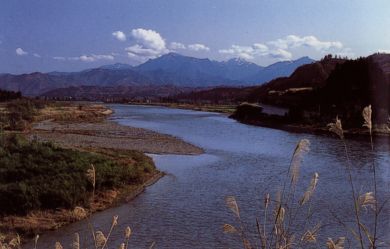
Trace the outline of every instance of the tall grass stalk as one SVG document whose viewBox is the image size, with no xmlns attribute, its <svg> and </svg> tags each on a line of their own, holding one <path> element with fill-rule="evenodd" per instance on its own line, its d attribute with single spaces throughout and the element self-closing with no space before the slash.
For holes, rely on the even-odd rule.
<svg viewBox="0 0 390 249">
<path fill-rule="evenodd" d="M 376 244 L 377 240 L 377 228 L 379 212 L 378 208 L 377 189 L 377 184 L 376 167 L 374 159 L 373 158 L 372 165 L 373 171 L 374 191 L 374 195 L 376 200 L 374 206 L 375 204 L 374 217 L 374 232 L 372 240 L 372 248 L 375 249 L 377 248 Z M 363 127 L 366 127 L 369 131 L 370 138 L 371 152 L 374 153 L 374 147 L 372 129 L 373 131 L 372 112 L 371 104 L 363 109 L 362 114 L 364 121 Z"/>
<path fill-rule="evenodd" d="M 287 171 L 287 178 L 283 183 L 282 190 L 272 201 L 269 194 L 265 196 L 263 211 L 263 221 L 256 217 L 256 227 L 261 249 L 277 249 L 306 248 L 306 243 L 316 243 L 318 234 L 323 225 L 318 223 L 306 231 L 307 222 L 312 221 L 311 199 L 318 183 L 319 176 L 318 173 L 314 173 L 309 185 L 306 190 L 298 201 L 298 208 L 294 206 L 300 166 L 303 159 L 303 155 L 309 151 L 309 140 L 302 139 L 298 144 L 295 149 Z M 350 231 L 361 249 L 378 249 L 378 226 L 379 216 L 388 200 L 384 201 L 380 207 L 377 199 L 378 193 L 378 185 L 376 167 L 375 161 L 372 162 L 373 176 L 373 192 L 367 192 L 359 195 L 356 189 L 355 182 L 352 171 L 353 167 L 351 162 L 349 149 L 345 138 L 341 120 L 336 116 L 336 122 L 328 124 L 329 130 L 337 135 L 342 142 L 343 147 L 346 160 L 346 170 L 347 180 L 350 187 L 353 201 L 353 223 L 357 228 L 352 228 L 341 220 L 334 214 L 337 221 Z M 372 114 L 371 106 L 368 106 L 363 109 L 362 115 L 365 121 L 363 126 L 368 128 L 370 137 L 371 153 L 374 153 Z M 327 249 L 344 249 L 346 242 L 352 247 L 355 242 L 350 242 L 347 237 L 340 237 L 335 240 L 329 238 L 326 243 Z M 372 234 L 369 227 L 362 223 L 363 219 L 361 209 L 369 209 L 374 210 L 374 225 Z M 247 242 L 247 237 L 243 238 L 244 234 L 243 227 L 240 220 L 240 229 L 237 229 L 233 226 L 229 224 L 224 224 L 224 231 L 228 233 L 238 234 L 241 238 L 243 242 Z M 303 231 L 301 231 L 295 222 L 300 214 L 301 209 L 303 205 L 308 205 L 307 214 L 304 218 L 304 222 Z M 272 222 L 267 218 L 270 202 L 273 206 L 273 217 Z M 227 203 L 229 207 L 236 215 L 240 219 L 237 204 L 233 209 L 231 204 Z M 244 248 L 248 248 L 249 243 L 244 243 Z M 301 238 L 299 242 L 293 241 L 297 238 Z M 294 233 L 290 230 L 294 227 Z M 319 244 L 314 244 L 317 248 Z"/>
<path fill-rule="evenodd" d="M 96 170 L 93 164 L 91 164 L 91 168 L 87 170 L 86 176 L 88 180 L 91 184 L 93 188 L 92 197 L 92 203 L 94 200 L 95 195 L 96 181 Z"/>
<path fill-rule="evenodd" d="M 268 193 L 264 196 L 263 211 L 263 220 L 256 218 L 256 225 L 258 238 L 261 249 L 279 248 L 290 249 L 294 247 L 296 238 L 301 238 L 306 244 L 312 241 L 319 229 L 319 227 L 312 231 L 310 236 L 307 235 L 311 232 L 309 230 L 299 235 L 296 231 L 292 232 L 292 227 L 297 226 L 296 219 L 298 214 L 297 210 L 301 208 L 309 202 L 314 192 L 319 178 L 318 173 L 314 173 L 309 186 L 300 199 L 296 200 L 296 189 L 299 179 L 299 172 L 304 156 L 309 150 L 310 142 L 306 139 L 302 139 L 296 146 L 286 174 L 286 179 L 283 184 L 281 192 L 278 192 L 273 199 Z M 244 248 L 252 248 L 248 238 L 245 234 L 241 220 L 239 220 L 240 229 L 236 229 L 233 225 L 227 224 L 224 225 L 224 232 L 238 234 L 242 241 Z M 235 201 L 233 206 L 230 200 L 227 205 L 237 218 L 240 218 L 238 206 Z M 273 218 L 269 220 L 268 215 L 269 211 L 273 213 Z M 233 196 L 228 198 L 232 200 Z M 311 241 L 307 238 L 311 237 Z"/>
<path fill-rule="evenodd" d="M 361 249 L 364 249 L 362 231 L 361 233 L 360 219 L 357 200 L 356 195 L 357 195 L 354 184 L 351 170 L 352 166 L 350 160 L 348 149 L 345 139 L 344 132 L 341 121 L 337 116 L 336 119 L 335 123 L 330 123 L 328 126 L 330 127 L 329 130 L 339 136 L 343 143 L 345 153 L 347 161 L 347 168 L 346 166 L 348 177 L 348 181 L 350 185 L 352 193 L 355 220 L 358 231 L 358 238 L 360 245 Z"/>
</svg>

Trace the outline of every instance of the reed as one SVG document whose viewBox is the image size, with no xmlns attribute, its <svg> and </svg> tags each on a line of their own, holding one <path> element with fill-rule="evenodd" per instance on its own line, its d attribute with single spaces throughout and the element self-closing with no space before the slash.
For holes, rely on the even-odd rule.
<svg viewBox="0 0 390 249">
<path fill-rule="evenodd" d="M 91 164 L 91 168 L 87 170 L 86 176 L 88 180 L 91 184 L 93 188 L 92 193 L 92 202 L 93 202 L 95 194 L 96 182 L 96 172 L 95 168 L 93 164 Z"/>
<path fill-rule="evenodd" d="M 292 228 L 298 226 L 296 223 L 299 211 L 294 204 L 299 202 L 299 207 L 304 207 L 309 203 L 315 191 L 319 178 L 319 174 L 315 172 L 306 191 L 300 195 L 299 200 L 296 195 L 296 186 L 299 181 L 299 174 L 305 154 L 309 153 L 310 147 L 310 142 L 306 139 L 302 139 L 297 145 L 294 151 L 281 192 L 276 193 L 274 198 L 268 193 L 264 196 L 263 211 L 262 219 L 256 217 L 257 241 L 250 241 L 247 235 L 240 217 L 238 204 L 233 196 L 226 197 L 226 205 L 235 215 L 238 220 L 239 227 L 230 224 L 226 224 L 222 227 L 225 233 L 235 234 L 239 236 L 245 249 L 256 248 L 251 245 L 260 245 L 259 248 L 264 249 L 273 248 L 277 249 L 281 248 L 288 249 L 294 248 L 299 244 L 306 244 L 315 242 L 320 226 L 318 225 L 308 230 L 301 233 L 296 232 Z"/>
<path fill-rule="evenodd" d="M 318 241 L 318 235 L 323 225 L 319 223 L 308 229 L 305 228 L 307 223 L 315 223 L 312 219 L 310 208 L 310 202 L 315 192 L 319 179 L 319 174 L 315 171 L 306 190 L 298 201 L 295 199 L 296 187 L 299 181 L 299 173 L 304 156 L 309 150 L 310 142 L 303 138 L 297 145 L 295 149 L 289 166 L 287 175 L 282 187 L 282 191 L 277 193 L 272 200 L 269 193 L 264 197 L 263 220 L 256 218 L 256 225 L 258 243 L 251 243 L 247 238 L 238 212 L 239 208 L 233 196 L 226 199 L 226 204 L 239 220 L 240 224 L 239 229 L 230 224 L 223 225 L 223 232 L 238 235 L 244 243 L 242 248 L 255 248 L 250 245 L 255 244 L 259 245 L 256 248 L 267 249 L 277 249 L 308 248 L 310 244 L 313 247 L 319 248 Z M 351 234 L 352 242 L 346 237 L 340 237 L 335 240 L 329 237 L 326 243 L 326 248 L 331 249 L 344 249 L 347 240 L 349 242 L 349 246 L 354 245 L 354 239 L 361 249 L 375 249 L 384 244 L 378 241 L 378 222 L 387 201 L 381 201 L 377 200 L 378 192 L 377 184 L 378 185 L 375 161 L 372 162 L 373 182 L 372 186 L 373 190 L 360 194 L 356 190 L 355 181 L 353 177 L 348 145 L 347 145 L 341 120 L 337 116 L 335 122 L 328 125 L 330 131 L 337 135 L 343 144 L 346 161 L 346 173 L 351 192 L 354 222 L 355 226 L 351 227 L 345 222 L 335 215 L 336 222 L 340 223 L 345 227 L 345 231 Z M 374 152 L 372 112 L 371 104 L 363 109 L 362 116 L 364 121 L 363 126 L 368 129 L 370 137 L 371 152 Z M 372 210 L 374 215 L 372 228 L 362 222 L 370 217 L 364 217 Z M 303 229 L 296 229 L 300 226 L 295 223 L 300 214 L 300 220 L 305 220 Z M 309 206 L 306 216 L 302 215 L 304 206 Z M 293 208 L 296 201 L 298 202 L 298 208 Z M 270 214 L 272 209 L 272 219 L 267 218 Z M 290 229 L 294 227 L 294 232 Z"/>
</svg>

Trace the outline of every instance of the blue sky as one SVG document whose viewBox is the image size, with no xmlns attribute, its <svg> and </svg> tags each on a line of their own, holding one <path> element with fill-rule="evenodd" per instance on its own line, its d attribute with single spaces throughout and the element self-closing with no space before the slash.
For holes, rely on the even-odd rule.
<svg viewBox="0 0 390 249">
<path fill-rule="evenodd" d="M 296 59 L 307 55 L 317 60 L 327 53 L 338 54 L 351 57 L 365 56 L 378 51 L 390 51 L 390 1 L 385 0 L 223 0 L 67 0 L 2 0 L 0 6 L 0 72 L 20 73 L 38 71 L 75 71 L 118 62 L 134 65 L 173 51 L 186 55 L 202 58 L 206 57 L 216 60 L 226 60 L 237 56 L 262 65 L 266 65 L 282 60 Z"/>
</svg>

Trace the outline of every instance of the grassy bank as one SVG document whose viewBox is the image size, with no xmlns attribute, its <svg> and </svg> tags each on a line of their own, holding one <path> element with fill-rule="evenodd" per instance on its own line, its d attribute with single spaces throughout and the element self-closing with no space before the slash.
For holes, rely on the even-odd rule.
<svg viewBox="0 0 390 249">
<path fill-rule="evenodd" d="M 152 160 L 141 152 L 125 149 L 114 149 L 88 146 L 82 147 L 69 147 L 65 148 L 56 144 L 39 140 L 34 134 L 33 127 L 34 122 L 48 119 L 66 123 L 94 123 L 104 122 L 105 118 L 113 112 L 102 105 L 44 102 L 27 99 L 21 99 L 6 103 L 2 103 L 2 113 L 0 141 L 0 204 L 0 235 L 13 236 L 17 234 L 28 237 L 49 230 L 56 229 L 64 225 L 86 217 L 87 214 L 108 208 L 131 198 L 142 192 L 145 186 L 162 176 L 156 169 Z M 86 211 L 85 215 L 78 215 L 76 211 L 81 208 Z"/>
</svg>

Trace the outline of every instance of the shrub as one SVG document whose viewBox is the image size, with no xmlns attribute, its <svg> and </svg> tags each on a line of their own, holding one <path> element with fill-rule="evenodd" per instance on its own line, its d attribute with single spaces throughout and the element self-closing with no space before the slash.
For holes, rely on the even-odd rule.
<svg viewBox="0 0 390 249">
<path fill-rule="evenodd" d="M 235 111 L 231 116 L 231 117 L 236 119 L 245 121 L 246 120 L 255 120 L 263 116 L 263 109 L 261 106 L 254 104 L 247 103 L 243 103 L 238 106 L 237 107 Z"/>
<path fill-rule="evenodd" d="M 9 100 L 18 99 L 22 97 L 21 92 L 16 92 L 4 90 L 0 90 L 0 102 L 9 101 Z"/>
<path fill-rule="evenodd" d="M 42 101 L 24 98 L 22 99 L 17 99 L 9 102 L 6 106 L 6 114 L 0 122 L 8 126 L 9 129 L 14 130 L 25 130 L 34 119 L 34 118 L 38 113 L 39 110 L 45 107 L 46 103 Z"/>
</svg>

